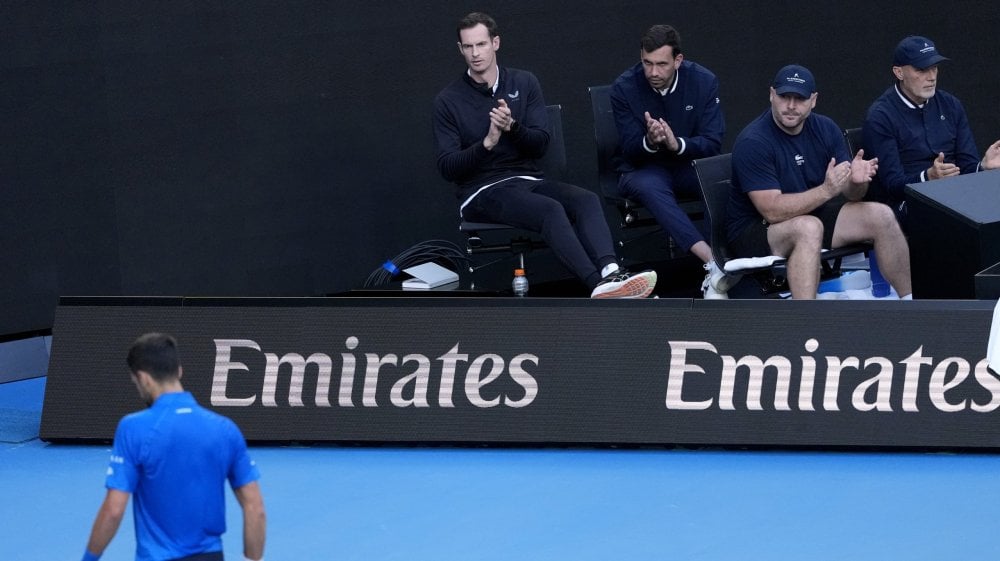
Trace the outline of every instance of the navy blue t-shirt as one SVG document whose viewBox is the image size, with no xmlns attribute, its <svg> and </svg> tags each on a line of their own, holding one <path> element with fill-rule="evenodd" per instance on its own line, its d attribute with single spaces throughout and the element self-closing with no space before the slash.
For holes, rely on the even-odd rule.
<svg viewBox="0 0 1000 561">
<path fill-rule="evenodd" d="M 735 142 L 732 153 L 732 180 L 733 186 L 727 211 L 728 222 L 727 235 L 730 240 L 736 239 L 750 224 L 764 219 L 754 206 L 747 193 L 756 190 L 780 189 L 784 193 L 803 192 L 824 183 L 829 162 L 832 157 L 839 163 L 850 159 L 841 128 L 828 117 L 813 112 L 806 120 L 799 135 L 788 135 L 774 122 L 770 108 L 760 116 L 745 127 Z"/>
</svg>

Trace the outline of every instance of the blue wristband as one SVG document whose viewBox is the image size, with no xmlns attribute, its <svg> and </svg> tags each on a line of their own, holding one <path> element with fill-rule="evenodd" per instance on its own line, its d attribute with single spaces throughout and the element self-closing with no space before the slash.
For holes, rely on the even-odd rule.
<svg viewBox="0 0 1000 561">
<path fill-rule="evenodd" d="M 89 550 L 85 548 L 85 551 L 82 558 L 82 561 L 98 561 L 101 556 L 93 554 Z"/>
</svg>

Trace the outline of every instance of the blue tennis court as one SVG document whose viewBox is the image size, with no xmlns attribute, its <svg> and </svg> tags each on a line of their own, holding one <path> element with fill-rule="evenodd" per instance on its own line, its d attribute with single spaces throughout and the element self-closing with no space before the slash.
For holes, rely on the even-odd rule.
<svg viewBox="0 0 1000 561">
<path fill-rule="evenodd" d="M 268 511 L 267 559 L 410 560 L 467 560 L 752 559 L 756 560 L 993 559 L 1000 557 L 1000 543 L 994 537 L 1000 506 L 1000 456 L 978 454 L 683 450 L 312 447 L 268 447 L 252 448 L 263 475 L 262 486 Z M 100 500 L 109 446 L 53 445 L 31 438 L 21 443 L 9 423 L 0 425 L 0 533 L 0 560 L 29 561 L 79 558 Z M 0 384 L 0 410 L 33 412 L 36 430 L 45 378 Z M 228 559 L 242 559 L 239 508 L 230 496 L 225 552 Z M 131 559 L 134 546 L 130 513 L 102 559 Z"/>
</svg>

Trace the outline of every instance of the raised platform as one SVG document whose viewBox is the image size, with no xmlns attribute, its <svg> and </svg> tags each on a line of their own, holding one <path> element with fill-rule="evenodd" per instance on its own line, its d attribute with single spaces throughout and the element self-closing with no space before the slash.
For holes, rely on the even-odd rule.
<svg viewBox="0 0 1000 561">
<path fill-rule="evenodd" d="M 1000 379 L 986 368 L 985 354 L 993 304 L 979 301 L 711 301 L 678 299 L 599 301 L 565 298 L 394 298 L 226 299 L 64 299 L 58 309 L 40 437 L 47 440 L 110 440 L 119 417 L 140 406 L 123 362 L 127 348 L 138 334 L 154 330 L 174 333 L 181 343 L 186 386 L 202 403 L 235 419 L 250 440 L 392 443 L 775 446 L 909 448 L 1000 448 L 1000 426 L 995 419 L 1000 402 Z"/>
</svg>

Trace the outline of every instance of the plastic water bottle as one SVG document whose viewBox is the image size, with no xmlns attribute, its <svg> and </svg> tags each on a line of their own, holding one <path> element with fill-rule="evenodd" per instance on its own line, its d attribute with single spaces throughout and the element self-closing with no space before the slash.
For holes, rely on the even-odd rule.
<svg viewBox="0 0 1000 561">
<path fill-rule="evenodd" d="M 879 298 L 888 296 L 890 293 L 890 285 L 882 275 L 878 267 L 876 255 L 874 251 L 871 251 L 869 255 L 869 269 L 872 286 L 872 293 L 874 297 Z"/>
<path fill-rule="evenodd" d="M 514 269 L 514 276 L 512 282 L 512 290 L 515 296 L 521 297 L 526 296 L 528 292 L 529 284 L 523 268 Z"/>
</svg>

